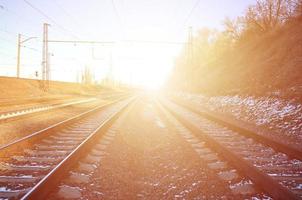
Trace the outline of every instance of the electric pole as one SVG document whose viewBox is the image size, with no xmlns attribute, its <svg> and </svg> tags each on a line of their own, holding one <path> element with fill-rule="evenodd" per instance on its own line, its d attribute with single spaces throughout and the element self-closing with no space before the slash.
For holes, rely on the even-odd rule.
<svg viewBox="0 0 302 200">
<path fill-rule="evenodd" d="M 113 73 L 113 62 L 112 51 L 110 54 L 110 60 L 109 69 L 108 78 L 111 84 L 114 86 L 115 84 Z"/>
<path fill-rule="evenodd" d="M 46 78 L 46 88 L 49 89 L 51 77 L 50 65 L 51 63 L 51 56 L 53 56 L 53 54 L 51 53 L 46 54 L 48 55 L 47 59 Z"/>
<path fill-rule="evenodd" d="M 29 40 L 37 38 L 35 37 L 28 37 L 26 40 L 25 38 L 22 42 L 22 35 L 20 34 L 18 34 L 18 38 L 17 53 L 17 74 L 16 74 L 18 79 L 19 77 L 20 79 L 20 65 L 21 49 L 21 44 L 22 44 L 28 41 Z"/>
<path fill-rule="evenodd" d="M 17 55 L 17 78 L 20 78 L 20 55 L 21 51 L 20 53 L 21 49 L 21 34 L 18 34 L 18 40 Z"/>
<path fill-rule="evenodd" d="M 189 27 L 188 38 L 188 51 L 189 61 L 190 65 L 192 65 L 194 61 L 193 60 L 194 58 L 193 53 L 194 55 L 193 48 L 193 33 L 192 26 Z"/>
<path fill-rule="evenodd" d="M 192 86 L 192 77 L 189 77 L 193 75 L 194 65 L 194 60 L 193 43 L 193 33 L 192 26 L 190 26 L 188 32 L 187 52 L 187 69 L 185 75 L 185 88 L 188 89 L 189 89 L 190 86 Z"/>
<path fill-rule="evenodd" d="M 49 65 L 48 61 L 49 57 L 48 48 L 48 28 L 49 24 L 45 23 L 43 25 L 43 37 L 42 60 L 42 78 L 42 86 L 44 91 L 47 91 L 48 90 L 49 72 Z"/>
</svg>

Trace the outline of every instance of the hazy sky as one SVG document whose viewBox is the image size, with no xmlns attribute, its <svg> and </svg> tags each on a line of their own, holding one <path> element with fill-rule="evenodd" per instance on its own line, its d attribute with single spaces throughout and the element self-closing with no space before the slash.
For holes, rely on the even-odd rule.
<svg viewBox="0 0 302 200">
<path fill-rule="evenodd" d="M 100 79 L 107 73 L 110 60 L 112 60 L 115 77 L 125 80 L 135 79 L 133 82 L 152 81 L 153 79 L 147 80 L 139 80 L 138 76 L 144 79 L 148 79 L 148 76 L 155 76 L 160 73 L 166 74 L 172 66 L 174 57 L 179 53 L 182 45 L 136 44 L 122 41 L 127 40 L 169 41 L 180 42 L 186 41 L 188 26 L 193 26 L 194 31 L 203 27 L 207 27 L 220 29 L 224 18 L 228 16 L 232 18 L 242 14 L 248 4 L 252 4 L 254 0 L 167 0 L 87 0 L 83 1 L 75 0 L 0 0 L 0 74 L 5 75 L 14 75 L 16 59 L 16 41 L 18 32 L 27 36 L 34 36 L 39 38 L 23 43 L 27 48 L 22 48 L 22 76 L 28 77 L 33 76 L 35 70 L 40 70 L 41 56 L 42 23 L 47 22 L 52 25 L 49 29 L 49 39 L 70 40 L 89 40 L 116 41 L 117 43 L 114 47 L 95 45 L 94 47 L 90 45 L 58 44 L 51 44 L 49 48 L 54 55 L 51 59 L 52 75 L 53 79 L 75 80 L 75 74 L 85 66 L 91 67 L 96 73 L 96 78 Z M 92 54 L 94 48 L 94 55 L 98 59 L 93 59 Z M 37 8 L 40 12 L 32 8 L 29 4 Z M 195 4 L 195 9 L 191 12 Z"/>
</svg>

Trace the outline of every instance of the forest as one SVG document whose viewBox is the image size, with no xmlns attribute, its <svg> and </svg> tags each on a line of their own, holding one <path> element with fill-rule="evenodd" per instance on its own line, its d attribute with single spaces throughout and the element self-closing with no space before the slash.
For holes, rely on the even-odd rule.
<svg viewBox="0 0 302 200">
<path fill-rule="evenodd" d="M 212 95 L 233 94 L 271 95 L 283 98 L 294 98 L 302 99 L 302 80 L 299 78 L 302 73 L 302 0 L 257 0 L 255 4 L 248 7 L 242 15 L 234 19 L 226 18 L 223 22 L 223 30 L 213 30 L 206 27 L 194 32 L 193 37 L 189 40 L 176 60 L 174 69 L 168 81 L 169 88 L 194 93 L 200 93 Z"/>
</svg>

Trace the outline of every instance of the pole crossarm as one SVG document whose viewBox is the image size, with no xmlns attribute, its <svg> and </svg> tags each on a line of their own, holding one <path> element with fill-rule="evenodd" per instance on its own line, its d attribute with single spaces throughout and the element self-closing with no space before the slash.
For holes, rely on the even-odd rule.
<svg viewBox="0 0 302 200">
<path fill-rule="evenodd" d="M 22 41 L 20 41 L 20 44 L 25 43 L 27 41 L 31 40 L 32 39 L 36 39 L 38 37 L 30 37 Z"/>
<path fill-rule="evenodd" d="M 110 44 L 108 45 L 119 43 L 115 41 L 94 41 L 76 40 L 47 40 L 47 42 L 52 43 L 71 43 L 76 44 L 74 43 L 92 44 Z M 164 41 L 140 40 L 122 40 L 118 42 L 131 43 L 141 43 L 158 44 L 164 44 L 177 45 L 181 45 L 189 43 L 187 42 L 178 42 L 168 41 Z"/>
<path fill-rule="evenodd" d="M 17 51 L 17 73 L 16 71 L 17 78 L 20 78 L 20 63 L 21 51 L 21 47 L 26 47 L 21 45 L 22 44 L 32 39 L 38 38 L 36 37 L 29 37 L 23 40 L 22 39 L 22 35 L 20 34 L 18 34 L 18 38 Z"/>
<path fill-rule="evenodd" d="M 47 42 L 52 43 L 82 43 L 86 44 L 84 43 L 89 44 L 115 44 L 115 42 L 113 41 L 91 41 L 75 40 L 47 40 Z"/>
<path fill-rule="evenodd" d="M 121 42 L 132 43 L 142 43 L 157 44 L 161 44 L 176 45 L 180 45 L 187 44 L 187 42 L 182 42 L 166 41 L 160 41 L 144 40 L 121 40 Z"/>
</svg>

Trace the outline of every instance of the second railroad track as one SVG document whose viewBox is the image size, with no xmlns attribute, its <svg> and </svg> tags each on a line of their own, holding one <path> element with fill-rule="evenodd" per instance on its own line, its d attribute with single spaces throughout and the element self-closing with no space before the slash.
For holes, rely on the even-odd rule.
<svg viewBox="0 0 302 200">
<path fill-rule="evenodd" d="M 89 144 L 94 141 L 95 137 L 107 128 L 133 100 L 133 98 L 129 98 L 109 103 L 98 107 L 79 115 L 20 139 L 12 143 L 6 145 L 0 148 L 0 183 L 1 187 L 0 194 L 0 199 L 36 199 L 36 194 L 41 195 L 46 181 L 50 179 L 58 179 L 60 175 L 60 170 L 66 170 L 76 157 L 78 157 Z"/>
<path fill-rule="evenodd" d="M 188 109 L 167 99 L 163 98 L 160 101 L 164 108 L 170 112 L 173 116 L 198 138 L 205 142 L 206 146 L 227 160 L 240 172 L 248 177 L 257 187 L 262 189 L 266 193 L 274 199 L 302 199 L 302 162 L 299 158 L 300 155 L 290 152 L 289 153 L 282 148 L 278 148 L 280 145 L 275 145 L 276 141 L 272 141 L 271 145 L 267 140 L 262 141 L 257 138 L 253 138 L 252 134 L 245 134 L 221 122 L 212 120 L 198 113 Z M 213 163 L 215 163 L 215 159 L 213 159 Z M 220 168 L 223 172 L 223 167 Z"/>
</svg>

